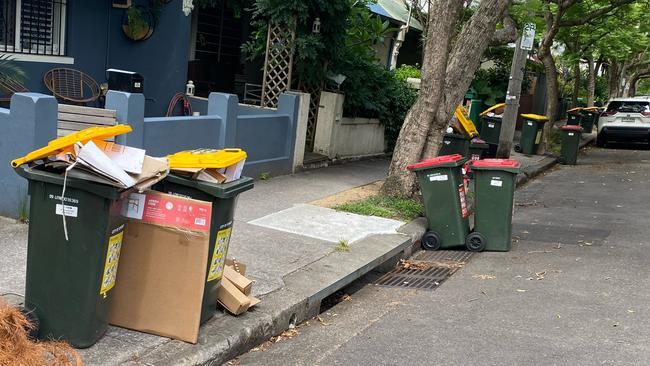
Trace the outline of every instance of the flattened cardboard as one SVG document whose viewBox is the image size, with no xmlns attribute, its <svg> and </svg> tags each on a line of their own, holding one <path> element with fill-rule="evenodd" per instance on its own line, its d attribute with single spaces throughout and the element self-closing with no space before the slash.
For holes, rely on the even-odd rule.
<svg viewBox="0 0 650 366">
<path fill-rule="evenodd" d="M 248 296 L 251 294 L 252 286 L 253 282 L 241 274 L 237 272 L 231 267 L 225 266 L 223 276 L 231 282 L 243 293 Z"/>
<path fill-rule="evenodd" d="M 251 299 L 240 291 L 231 281 L 224 277 L 222 277 L 218 293 L 218 302 L 234 315 L 238 315 L 247 311 L 251 304 Z"/>
<path fill-rule="evenodd" d="M 202 300 L 204 291 L 209 242 L 209 233 L 199 233 L 181 232 L 173 229 L 131 220 L 127 223 L 121 252 L 116 284 L 112 292 L 113 299 L 109 320 L 111 324 L 131 329 L 159 335 L 196 344 L 198 337 Z"/>
</svg>

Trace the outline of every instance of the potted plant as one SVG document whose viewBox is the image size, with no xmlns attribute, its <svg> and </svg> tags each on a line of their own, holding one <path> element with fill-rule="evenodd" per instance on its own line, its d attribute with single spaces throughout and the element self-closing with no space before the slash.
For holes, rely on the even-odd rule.
<svg viewBox="0 0 650 366">
<path fill-rule="evenodd" d="M 149 38 L 153 34 L 154 28 L 155 18 L 149 9 L 143 6 L 133 6 L 128 8 L 122 22 L 122 28 L 125 35 L 130 39 L 134 41 L 143 41 Z"/>
</svg>

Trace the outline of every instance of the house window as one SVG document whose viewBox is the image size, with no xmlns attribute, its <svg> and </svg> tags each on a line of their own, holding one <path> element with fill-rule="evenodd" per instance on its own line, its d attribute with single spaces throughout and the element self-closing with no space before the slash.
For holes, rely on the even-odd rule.
<svg viewBox="0 0 650 366">
<path fill-rule="evenodd" d="M 0 0 L 0 52 L 8 52 L 22 54 L 57 56 L 65 56 L 66 0 Z"/>
</svg>

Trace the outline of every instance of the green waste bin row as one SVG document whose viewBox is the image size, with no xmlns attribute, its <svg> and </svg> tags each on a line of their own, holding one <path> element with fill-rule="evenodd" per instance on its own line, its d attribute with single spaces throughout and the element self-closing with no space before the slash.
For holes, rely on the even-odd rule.
<svg viewBox="0 0 650 366">
<path fill-rule="evenodd" d="M 63 339 L 79 349 L 93 345 L 106 332 L 111 301 L 111 290 L 115 284 L 123 233 L 127 221 L 121 214 L 123 205 L 132 189 L 123 189 L 79 179 L 67 178 L 65 195 L 62 199 L 63 175 L 32 167 L 19 167 L 14 170 L 28 181 L 30 203 L 25 298 L 25 307 L 38 320 L 38 338 L 43 339 Z M 213 251 L 217 249 L 217 231 L 231 228 L 238 195 L 253 187 L 253 179 L 244 177 L 228 184 L 218 184 L 196 181 L 168 174 L 164 180 L 153 187 L 162 192 L 187 196 L 194 199 L 212 202 L 212 210 L 208 270 Z M 210 281 L 206 278 L 201 315 L 202 323 L 212 317 L 216 311 L 219 280 Z M 62 213 L 64 212 L 68 241 L 65 237 Z M 225 240 L 225 247 L 218 248 L 226 251 L 229 240 Z"/>
<path fill-rule="evenodd" d="M 511 246 L 511 224 L 514 192 L 520 164 L 515 160 L 490 159 L 471 161 L 470 166 L 475 175 L 475 201 L 474 231 L 470 232 L 470 214 L 461 170 L 467 159 L 458 154 L 439 157 L 408 166 L 408 169 L 416 173 L 420 184 L 429 229 L 421 239 L 422 247 L 427 250 L 464 247 L 472 251 L 509 251 Z"/>
<path fill-rule="evenodd" d="M 472 160 L 477 160 L 483 158 L 489 146 L 485 141 L 477 138 L 473 138 L 463 135 L 451 133 L 446 133 L 443 138 L 442 144 L 438 156 L 460 154 Z"/>
</svg>

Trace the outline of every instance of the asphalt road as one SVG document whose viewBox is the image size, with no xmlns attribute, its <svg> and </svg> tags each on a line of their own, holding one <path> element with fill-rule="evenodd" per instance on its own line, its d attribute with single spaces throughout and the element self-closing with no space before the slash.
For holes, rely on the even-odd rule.
<svg viewBox="0 0 650 366">
<path fill-rule="evenodd" d="M 514 249 L 506 253 L 480 253 L 434 291 L 378 287 L 371 283 L 358 285 L 348 298 L 306 324 L 302 324 L 275 342 L 269 342 L 230 363 L 245 365 L 650 365 L 650 203 L 650 151 L 599 149 L 590 149 L 586 155 L 581 155 L 579 165 L 558 167 L 519 190 L 516 195 L 517 205 L 513 222 Z"/>
</svg>

